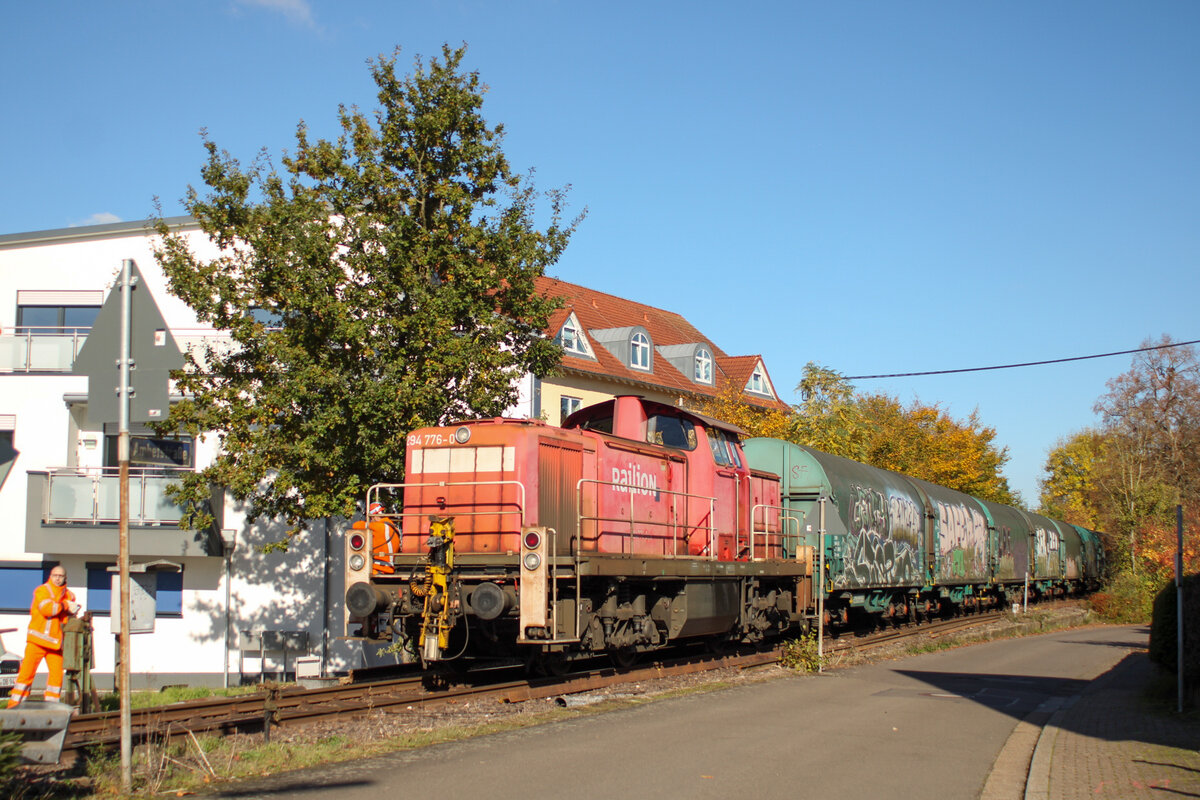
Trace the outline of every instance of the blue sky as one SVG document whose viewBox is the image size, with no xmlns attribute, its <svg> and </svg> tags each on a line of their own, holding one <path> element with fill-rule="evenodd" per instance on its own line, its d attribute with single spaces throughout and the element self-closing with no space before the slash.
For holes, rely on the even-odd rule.
<svg viewBox="0 0 1200 800">
<path fill-rule="evenodd" d="M 810 359 L 849 375 L 939 370 L 1051 359 L 1133 349 L 1148 338 L 1200 339 L 1200 48 L 1200 4 L 1193 2 L 919 2 L 549 2 L 227 0 L 102 3 L 5 3 L 0 8 L 5 47 L 0 52 L 4 192 L 0 193 L 0 234 L 148 217 L 158 196 L 167 214 L 178 214 L 187 184 L 199 184 L 201 129 L 243 161 L 290 147 L 300 118 L 315 135 L 334 135 L 337 104 L 374 105 L 366 59 L 402 47 L 401 64 L 440 52 L 441 43 L 469 43 L 468 63 L 490 87 L 484 113 L 507 128 L 506 153 L 519 171 L 533 167 L 540 187 L 571 185 L 572 207 L 589 213 L 552 275 L 681 313 L 730 354 L 761 354 L 786 401 Z M 951 376 L 863 381 L 860 388 L 941 405 L 960 419 L 975 409 L 1012 454 L 1006 475 L 1033 502 L 1047 451 L 1059 439 L 1095 421 L 1092 405 L 1131 360 L 1126 356 L 1051 366 Z"/>
</svg>

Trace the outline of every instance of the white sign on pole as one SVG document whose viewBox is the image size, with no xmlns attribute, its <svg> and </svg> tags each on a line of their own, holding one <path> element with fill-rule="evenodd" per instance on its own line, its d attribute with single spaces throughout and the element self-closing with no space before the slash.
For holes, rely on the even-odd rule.
<svg viewBox="0 0 1200 800">
<path fill-rule="evenodd" d="M 153 633 L 155 629 L 157 574 L 152 572 L 130 573 L 130 633 Z M 121 626 L 119 574 L 113 574 L 111 578 L 111 595 L 113 599 L 110 620 L 112 634 L 120 634 Z"/>
</svg>

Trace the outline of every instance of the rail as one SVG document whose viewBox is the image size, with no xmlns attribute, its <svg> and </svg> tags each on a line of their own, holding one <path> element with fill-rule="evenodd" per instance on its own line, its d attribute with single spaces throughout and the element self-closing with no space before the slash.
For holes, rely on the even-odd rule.
<svg viewBox="0 0 1200 800">
<path fill-rule="evenodd" d="M 685 543 L 698 531 L 706 532 L 705 548 L 697 555 L 716 561 L 717 553 L 714 544 L 715 527 L 714 523 L 716 498 L 662 489 L 645 489 L 624 484 L 583 477 L 576 483 L 577 513 L 577 530 L 573 540 L 576 552 L 583 549 L 585 523 L 593 523 L 595 527 L 594 537 L 598 544 L 601 535 L 616 535 L 621 537 L 621 555 L 635 554 L 634 546 L 637 539 L 651 539 L 662 543 L 664 557 L 696 558 L 695 554 L 666 552 L 668 541 L 678 546 L 681 531 L 688 532 L 681 538 Z M 614 494 L 628 494 L 628 517 L 608 517 L 597 514 L 590 516 L 584 513 L 584 487 L 589 484 L 599 487 L 607 486 L 615 488 Z M 634 500 L 643 492 L 651 492 L 656 495 L 667 495 L 671 497 L 671 506 L 668 520 L 662 521 L 635 517 Z M 691 524 L 688 503 L 694 500 L 708 504 L 707 525 Z M 602 523 L 628 525 L 628 535 L 618 531 L 600 531 Z M 666 529 L 662 535 L 638 534 L 637 527 Z M 681 497 L 685 502 L 683 517 L 684 522 L 680 523 L 678 503 Z M 599 496 L 593 498 L 598 512 Z"/>
<path fill-rule="evenodd" d="M 557 698 L 616 685 L 638 683 L 666 676 L 687 675 L 722 668 L 754 668 L 777 662 L 781 652 L 778 648 L 767 651 L 740 652 L 727 656 L 663 653 L 644 664 L 617 671 L 606 665 L 551 678 L 517 679 L 502 669 L 467 674 L 455 681 L 456 685 L 437 690 L 423 688 L 421 676 L 414 676 L 309 689 L 284 688 L 276 694 L 273 711 L 267 716 L 268 693 L 187 701 L 172 705 L 132 710 L 133 742 L 141 745 L 156 736 L 164 740 L 203 732 L 218 736 L 261 731 L 268 724 L 284 727 L 300 726 L 329 718 L 358 716 L 389 709 L 403 715 L 451 704 L 485 700 L 504 707 L 534 699 Z M 908 637 L 937 637 L 1006 618 L 1004 612 L 984 612 L 861 636 L 854 635 L 824 636 L 829 645 L 825 652 L 855 652 L 888 645 Z M 119 711 L 77 715 L 71 719 L 63 751 L 73 754 L 87 747 L 115 747 L 119 740 Z M 1053 606 L 1073 606 L 1072 600 L 1048 602 Z"/>
</svg>

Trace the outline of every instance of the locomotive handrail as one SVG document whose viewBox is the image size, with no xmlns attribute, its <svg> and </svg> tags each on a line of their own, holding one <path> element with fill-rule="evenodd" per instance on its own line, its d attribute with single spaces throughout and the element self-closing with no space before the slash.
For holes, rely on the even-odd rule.
<svg viewBox="0 0 1200 800">
<path fill-rule="evenodd" d="M 760 536 L 779 535 L 782 541 L 792 540 L 797 544 L 794 552 L 798 552 L 799 543 L 804 535 L 801 528 L 802 520 L 793 515 L 790 509 L 784 507 L 765 504 L 756 504 L 751 508 L 750 539 L 750 548 L 749 557 L 751 561 L 757 560 L 755 553 L 755 541 Z M 785 525 L 781 524 L 781 530 L 777 532 L 755 528 L 755 522 L 758 518 L 757 513 L 760 509 L 764 511 L 776 511 L 780 512 L 779 518 L 781 523 L 786 523 L 786 527 L 790 527 L 793 522 L 796 527 L 795 533 L 787 533 L 784 529 Z M 767 524 L 764 513 L 763 524 Z"/>
<path fill-rule="evenodd" d="M 635 496 L 642 487 L 590 478 L 581 478 L 576 483 L 577 503 L 577 530 L 576 559 L 582 547 L 584 522 L 597 523 L 596 540 L 600 538 L 599 522 L 629 523 L 629 539 L 631 555 L 633 542 L 636 535 L 635 524 L 669 528 L 669 540 L 676 543 L 679 539 L 678 530 L 694 528 L 707 531 L 707 542 L 701 556 L 706 556 L 708 560 L 716 560 L 716 550 L 714 546 L 714 526 L 716 498 L 656 488 L 652 490 L 654 494 L 663 494 L 672 496 L 671 520 L 664 522 L 635 518 L 633 504 Z M 584 514 L 583 492 L 585 484 L 613 487 L 629 495 L 629 519 L 618 517 L 603 517 L 598 514 L 590 516 Z M 707 527 L 693 526 L 686 522 L 682 525 L 678 522 L 677 501 L 681 497 L 687 500 L 708 501 Z M 663 552 L 661 556 L 668 557 L 694 558 L 698 556 Z M 624 544 L 626 540 L 622 537 L 622 554 L 626 554 Z M 600 501 L 597 496 L 596 501 L 598 507 Z"/>
<path fill-rule="evenodd" d="M 369 510 L 374 502 L 380 502 L 380 490 L 447 487 L 494 486 L 512 485 L 518 488 L 518 497 L 516 501 L 500 501 L 491 505 L 487 511 L 463 511 L 456 509 L 453 515 L 466 517 L 475 516 L 517 514 L 519 518 L 518 532 L 525 527 L 525 486 L 518 480 L 497 480 L 495 481 L 451 481 L 384 483 L 374 484 L 368 488 L 366 498 L 366 519 L 368 525 L 376 519 L 402 519 L 406 517 L 418 517 L 428 514 L 428 510 L 391 512 L 380 514 L 371 514 Z M 496 509 L 516 504 L 516 510 L 496 510 Z M 403 493 L 398 499 L 403 503 Z"/>
</svg>

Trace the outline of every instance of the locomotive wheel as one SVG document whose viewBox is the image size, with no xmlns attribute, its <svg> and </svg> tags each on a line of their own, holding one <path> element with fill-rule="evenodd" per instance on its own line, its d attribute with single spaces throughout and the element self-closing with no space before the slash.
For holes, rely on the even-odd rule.
<svg viewBox="0 0 1200 800">
<path fill-rule="evenodd" d="M 634 647 L 618 647 L 616 648 L 610 648 L 606 651 L 609 659 L 613 666 L 619 669 L 628 669 L 634 666 L 638 662 L 639 654 Z"/>
<path fill-rule="evenodd" d="M 561 652 L 540 652 L 533 655 L 527 666 L 528 671 L 535 675 L 546 677 L 558 677 L 567 673 L 569 668 L 568 658 Z"/>
</svg>

